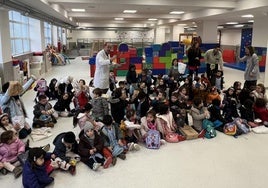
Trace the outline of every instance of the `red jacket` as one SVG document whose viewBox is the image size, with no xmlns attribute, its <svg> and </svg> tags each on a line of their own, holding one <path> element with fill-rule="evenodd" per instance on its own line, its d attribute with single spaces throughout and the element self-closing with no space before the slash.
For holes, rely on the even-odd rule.
<svg viewBox="0 0 268 188">
<path fill-rule="evenodd" d="M 254 106 L 255 107 L 253 107 L 256 118 L 258 118 L 262 120 L 263 121 L 268 121 L 268 109 L 266 107 L 262 107 L 262 108 Z"/>
</svg>

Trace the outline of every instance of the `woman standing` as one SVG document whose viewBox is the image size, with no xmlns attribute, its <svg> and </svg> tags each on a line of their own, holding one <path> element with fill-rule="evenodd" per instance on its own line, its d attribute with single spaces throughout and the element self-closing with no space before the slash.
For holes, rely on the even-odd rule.
<svg viewBox="0 0 268 188">
<path fill-rule="evenodd" d="M 200 60 L 202 56 L 201 55 L 201 50 L 199 46 L 199 43 L 196 41 L 195 41 L 188 50 L 188 54 L 187 52 L 188 57 L 188 61 L 189 75 L 192 77 L 195 71 L 195 75 L 198 76 L 198 69 L 200 65 Z"/>
<path fill-rule="evenodd" d="M 242 58 L 238 58 L 240 63 L 246 61 L 246 68 L 244 74 L 245 83 L 244 84 L 244 88 L 246 88 L 250 90 L 253 90 L 256 85 L 257 81 L 260 77 L 259 66 L 259 62 L 258 57 L 254 51 L 254 48 L 251 46 L 247 46 L 246 45 L 245 50 L 246 55 Z"/>
</svg>

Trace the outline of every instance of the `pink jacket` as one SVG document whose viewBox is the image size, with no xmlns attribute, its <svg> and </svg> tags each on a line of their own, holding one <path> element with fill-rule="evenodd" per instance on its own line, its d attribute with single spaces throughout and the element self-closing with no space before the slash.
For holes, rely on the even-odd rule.
<svg viewBox="0 0 268 188">
<path fill-rule="evenodd" d="M 0 161 L 3 162 L 13 162 L 17 161 L 17 156 L 22 153 L 25 152 L 25 145 L 18 137 L 14 142 L 10 144 L 6 144 L 2 143 L 0 145 Z"/>
</svg>

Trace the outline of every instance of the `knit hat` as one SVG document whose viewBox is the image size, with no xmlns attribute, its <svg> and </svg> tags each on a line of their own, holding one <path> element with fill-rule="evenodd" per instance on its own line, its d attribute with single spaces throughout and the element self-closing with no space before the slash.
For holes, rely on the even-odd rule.
<svg viewBox="0 0 268 188">
<path fill-rule="evenodd" d="M 70 131 L 71 132 L 66 132 L 63 138 L 64 140 L 64 142 L 72 144 L 76 142 L 75 135 L 74 133 Z"/>
<path fill-rule="evenodd" d="M 6 113 L 4 113 L 0 115 L 0 120 L 5 116 L 9 117 L 8 116 L 8 114 Z"/>
<path fill-rule="evenodd" d="M 85 133 L 90 130 L 93 130 L 94 128 L 94 127 L 91 122 L 87 121 L 86 121 L 83 129 Z"/>
</svg>

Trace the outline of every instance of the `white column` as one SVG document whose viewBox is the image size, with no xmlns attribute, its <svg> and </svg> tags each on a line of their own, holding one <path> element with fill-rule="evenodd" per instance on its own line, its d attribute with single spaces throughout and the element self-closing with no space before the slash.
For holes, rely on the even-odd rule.
<svg viewBox="0 0 268 188">
<path fill-rule="evenodd" d="M 266 17 L 262 16 L 264 17 L 260 17 L 254 18 L 253 30 L 252 45 L 252 46 L 257 47 L 267 47 L 267 43 L 266 43 L 268 39 L 267 31 L 268 29 L 268 25 L 263 23 L 267 23 L 268 19 L 268 17 L 264 16 Z"/>
<path fill-rule="evenodd" d="M 205 21 L 197 23 L 197 35 L 200 36 L 201 36 L 203 44 L 204 43 L 217 43 L 217 24 L 219 24 L 215 21 Z"/>
<path fill-rule="evenodd" d="M 165 42 L 165 28 L 163 27 L 158 27 L 160 28 L 156 28 L 155 38 L 155 42 L 156 44 L 160 44 Z"/>
<path fill-rule="evenodd" d="M 9 19 L 8 10 L 1 10 L 0 13 L 0 63 L 3 63 L 11 61 L 12 52 L 11 51 L 11 45 L 9 23 Z"/>
<path fill-rule="evenodd" d="M 184 33 L 184 26 L 176 25 L 175 24 L 172 28 L 172 40 L 175 41 L 179 41 L 179 35 L 182 33 Z"/>
</svg>

